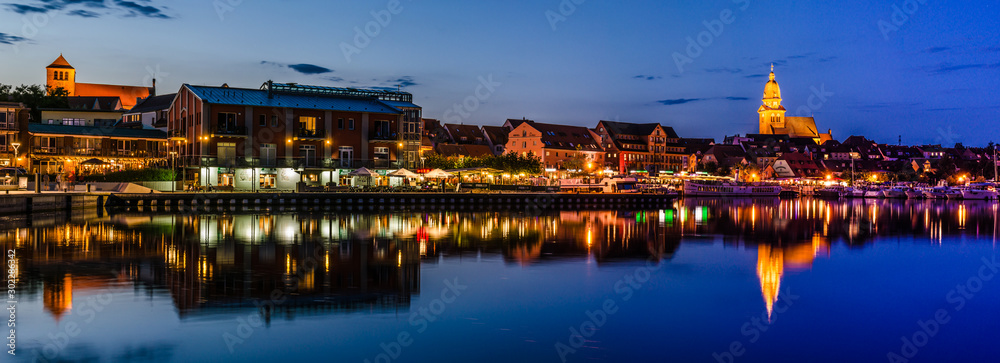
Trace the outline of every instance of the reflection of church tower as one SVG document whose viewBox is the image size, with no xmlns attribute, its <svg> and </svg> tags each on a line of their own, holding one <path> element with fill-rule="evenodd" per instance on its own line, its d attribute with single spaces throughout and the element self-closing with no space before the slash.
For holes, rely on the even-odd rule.
<svg viewBox="0 0 1000 363">
<path fill-rule="evenodd" d="M 781 93 L 780 88 L 775 79 L 774 68 L 772 64 L 769 79 L 766 85 L 763 97 L 763 105 L 757 110 L 760 116 L 759 121 L 760 124 L 759 129 L 759 134 L 774 134 L 774 128 L 785 128 L 785 109 L 781 104 Z"/>
<path fill-rule="evenodd" d="M 773 306 L 777 299 L 779 294 L 781 279 L 783 272 L 783 250 L 779 248 L 775 249 L 767 245 L 759 245 L 757 271 L 761 286 L 762 294 L 765 301 L 769 319 L 770 319 L 773 310 Z"/>
<path fill-rule="evenodd" d="M 61 54 L 53 63 L 46 67 L 47 76 L 46 77 L 46 84 L 50 90 L 54 90 L 57 88 L 62 88 L 66 90 L 69 96 L 76 96 L 76 79 L 75 68 L 70 65 Z"/>
<path fill-rule="evenodd" d="M 44 282 L 43 293 L 43 307 L 58 321 L 68 311 L 72 309 L 72 276 L 66 275 L 61 279 L 52 280 Z"/>
</svg>

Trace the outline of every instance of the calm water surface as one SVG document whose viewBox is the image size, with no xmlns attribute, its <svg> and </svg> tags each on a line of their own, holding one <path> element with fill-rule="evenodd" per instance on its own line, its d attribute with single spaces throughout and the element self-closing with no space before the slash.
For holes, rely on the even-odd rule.
<svg viewBox="0 0 1000 363">
<path fill-rule="evenodd" d="M 77 216 L 67 220 L 8 221 L 0 235 L 6 250 L 15 250 L 17 268 L 16 361 L 126 361 L 547 362 L 574 361 L 740 362 L 996 362 L 1000 347 L 1000 281 L 993 279 L 998 229 L 996 202 L 920 201 L 680 200 L 673 209 L 634 212 L 588 211 L 536 215 L 521 213 L 402 212 L 376 214 L 278 213 Z"/>
</svg>

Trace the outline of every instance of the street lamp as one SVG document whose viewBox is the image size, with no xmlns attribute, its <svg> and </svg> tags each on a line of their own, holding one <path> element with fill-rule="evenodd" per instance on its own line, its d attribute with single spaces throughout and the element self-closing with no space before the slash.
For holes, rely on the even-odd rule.
<svg viewBox="0 0 1000 363">
<path fill-rule="evenodd" d="M 17 164 L 18 153 L 18 149 L 21 145 L 21 142 L 13 142 L 10 144 L 14 149 L 14 155 L 11 161 L 14 165 L 16 172 Z"/>
</svg>

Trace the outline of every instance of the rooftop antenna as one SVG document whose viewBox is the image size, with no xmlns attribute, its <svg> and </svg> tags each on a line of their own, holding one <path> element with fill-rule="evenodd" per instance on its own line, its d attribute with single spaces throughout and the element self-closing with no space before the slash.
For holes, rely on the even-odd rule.
<svg viewBox="0 0 1000 363">
<path fill-rule="evenodd" d="M 398 83 L 396 86 L 397 86 L 397 92 L 400 92 L 401 91 L 401 87 Z"/>
</svg>

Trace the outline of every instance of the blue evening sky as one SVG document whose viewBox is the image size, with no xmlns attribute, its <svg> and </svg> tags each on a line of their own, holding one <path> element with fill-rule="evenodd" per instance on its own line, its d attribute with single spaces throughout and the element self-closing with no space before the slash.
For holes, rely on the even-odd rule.
<svg viewBox="0 0 1000 363">
<path fill-rule="evenodd" d="M 931 143 L 978 145 L 1000 140 L 996 127 L 1000 110 L 996 82 L 1000 77 L 1000 10 L 994 1 L 793 1 L 723 0 L 689 2 L 641 0 L 451 1 L 401 0 L 396 8 L 392 1 L 132 0 L 27 0 L 0 5 L 0 84 L 44 84 L 44 68 L 61 53 L 78 69 L 77 82 L 143 85 L 156 74 L 159 93 L 175 92 L 182 83 L 256 88 L 268 80 L 333 86 L 402 88 L 414 94 L 426 117 L 475 124 L 500 125 L 505 119 L 526 117 L 540 121 L 593 127 L 600 119 L 661 123 L 675 128 L 682 137 L 712 137 L 757 132 L 757 109 L 772 62 L 790 115 L 814 115 L 821 130 L 832 128 L 836 140 L 861 134 L 880 142 Z M 376 32 L 376 36 L 356 42 L 356 27 Z M 479 89 L 477 102 L 472 101 L 482 80 L 492 77 L 494 87 Z M 376 28 L 372 12 L 392 15 Z M 706 47 L 690 48 L 689 37 L 697 43 L 699 36 Z M 719 19 L 722 11 L 732 11 L 727 25 Z M 343 49 L 345 44 L 356 48 L 348 60 Z M 674 54 L 689 58 L 679 69 Z M 447 111 L 466 102 L 461 113 Z"/>
</svg>

